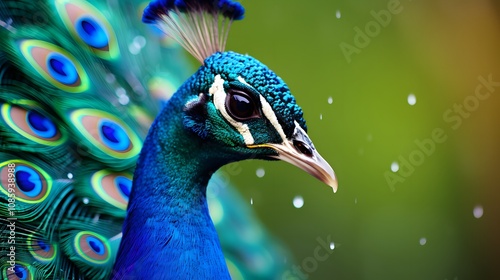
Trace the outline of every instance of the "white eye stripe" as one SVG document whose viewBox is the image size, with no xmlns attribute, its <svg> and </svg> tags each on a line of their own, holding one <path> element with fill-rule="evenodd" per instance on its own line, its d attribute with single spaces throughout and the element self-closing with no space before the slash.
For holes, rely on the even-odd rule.
<svg viewBox="0 0 500 280">
<path fill-rule="evenodd" d="M 227 95 L 223 88 L 224 80 L 220 76 L 216 74 L 214 82 L 209 90 L 209 94 L 213 96 L 214 104 L 217 110 L 219 110 L 223 116 L 232 126 L 236 128 L 243 137 L 246 145 L 250 145 L 254 144 L 254 140 L 249 128 L 247 124 L 244 124 L 235 120 L 227 113 L 225 105 L 226 95 Z"/>
<path fill-rule="evenodd" d="M 279 122 L 271 106 L 267 101 L 261 94 L 260 96 L 260 100 L 262 107 L 262 111 L 264 115 L 271 123 L 280 136 L 283 142 L 283 143 L 287 143 L 286 139 L 287 139 L 282 127 L 279 123 Z"/>
<path fill-rule="evenodd" d="M 262 107 L 262 111 L 264 115 L 271 123 L 282 139 L 283 143 L 287 142 L 286 139 L 287 139 L 282 127 L 279 123 L 272 107 L 262 95 L 258 95 L 260 96 L 260 100 Z M 250 86 L 241 76 L 238 76 L 238 80 L 242 83 L 247 85 Z"/>
<path fill-rule="evenodd" d="M 239 79 L 237 80 L 244 84 L 250 86 L 245 80 L 245 79 L 240 76 L 239 75 L 237 79 Z"/>
</svg>

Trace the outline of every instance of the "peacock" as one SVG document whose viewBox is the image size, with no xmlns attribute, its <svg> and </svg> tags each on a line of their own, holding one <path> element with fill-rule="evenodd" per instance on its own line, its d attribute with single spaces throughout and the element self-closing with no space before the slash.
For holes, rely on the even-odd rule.
<svg viewBox="0 0 500 280">
<path fill-rule="evenodd" d="M 244 9 L 240 3 L 228 0 L 157 0 L 149 3 L 138 0 L 38 0 L 1 0 L 0 5 L 0 225 L 2 248 L 0 259 L 2 279 L 243 279 L 281 279 L 281 274 L 251 262 L 253 257 L 265 255 L 264 262 L 286 254 L 264 230 L 239 196 L 214 173 L 224 165 L 248 159 L 283 160 L 297 166 L 326 183 L 336 191 L 337 183 L 333 170 L 317 151 L 309 137 L 303 113 L 284 81 L 263 64 L 251 56 L 224 50 L 231 23 L 244 18 Z M 190 71 L 183 48 L 202 64 L 189 78 Z M 246 230 L 258 230 L 257 238 L 250 241 L 237 235 Z"/>
</svg>

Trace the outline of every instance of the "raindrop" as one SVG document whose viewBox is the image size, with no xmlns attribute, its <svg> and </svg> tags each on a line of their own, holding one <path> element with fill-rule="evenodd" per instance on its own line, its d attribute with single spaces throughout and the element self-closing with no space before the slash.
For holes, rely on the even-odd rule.
<svg viewBox="0 0 500 280">
<path fill-rule="evenodd" d="M 72 179 L 73 178 L 73 174 L 72 173 L 68 173 L 67 175 L 68 179 Z"/>
<path fill-rule="evenodd" d="M 474 217 L 478 219 L 482 217 L 483 215 L 483 207 L 480 205 L 476 205 L 478 206 L 474 207 L 473 212 Z"/>
<path fill-rule="evenodd" d="M 265 176 L 265 170 L 262 168 L 258 168 L 256 171 L 256 176 L 259 178 L 261 178 Z"/>
<path fill-rule="evenodd" d="M 356 197 L 354 200 L 355 205 L 356 204 L 357 204 L 358 201 Z"/>
<path fill-rule="evenodd" d="M 137 44 L 131 43 L 133 44 L 129 44 L 129 52 L 134 55 L 137 55 L 141 50 L 141 49 Z"/>
<path fill-rule="evenodd" d="M 422 245 L 422 246 L 426 244 L 427 240 L 425 237 L 421 237 L 419 241 L 420 245 Z"/>
<path fill-rule="evenodd" d="M 293 200 L 293 204 L 295 208 L 299 208 L 303 207 L 304 203 L 303 197 L 301 196 L 295 196 Z"/>
<path fill-rule="evenodd" d="M 340 10 L 337 10 L 336 13 L 336 18 L 339 19 L 341 18 L 341 14 Z"/>
<path fill-rule="evenodd" d="M 331 242 L 330 245 L 330 249 L 333 250 L 335 249 L 335 245 L 334 242 Z"/>
<path fill-rule="evenodd" d="M 250 204 L 253 205 L 253 198 L 250 199 Z"/>
<path fill-rule="evenodd" d="M 116 78 L 115 77 L 112 73 L 107 73 L 105 79 L 107 83 L 111 83 L 115 82 Z"/>
<path fill-rule="evenodd" d="M 121 96 L 126 94 L 126 90 L 122 87 L 119 87 L 115 89 L 115 93 L 117 96 Z"/>
<path fill-rule="evenodd" d="M 407 100 L 408 104 L 412 106 L 416 104 L 416 96 L 412 93 L 411 92 L 408 96 Z"/>
<path fill-rule="evenodd" d="M 399 165 L 396 161 L 392 163 L 391 166 L 391 171 L 394 172 L 398 172 L 399 168 Z"/>
<path fill-rule="evenodd" d="M 88 204 L 89 203 L 89 199 L 85 197 L 85 198 L 82 199 L 82 200 L 84 204 Z"/>
<path fill-rule="evenodd" d="M 320 120 L 324 119 L 323 118 L 322 114 L 320 114 Z"/>
<path fill-rule="evenodd" d="M 127 105 L 128 104 L 130 100 L 128 96 L 126 95 L 121 95 L 118 100 L 120 104 L 125 105 Z"/>
<path fill-rule="evenodd" d="M 333 102 L 333 98 L 332 97 L 328 97 L 328 101 L 327 99 L 328 103 L 328 104 L 332 104 Z"/>
<path fill-rule="evenodd" d="M 145 37 L 138 35 L 140 36 L 136 36 L 133 40 L 133 44 L 137 45 L 139 48 L 143 48 L 146 44 L 146 41 Z"/>
</svg>

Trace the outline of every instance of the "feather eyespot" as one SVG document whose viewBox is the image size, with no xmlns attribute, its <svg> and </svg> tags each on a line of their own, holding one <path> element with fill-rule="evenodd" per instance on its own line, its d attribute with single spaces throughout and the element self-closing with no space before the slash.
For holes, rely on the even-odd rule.
<svg viewBox="0 0 500 280">
<path fill-rule="evenodd" d="M 21 262 L 16 261 L 15 265 L 13 267 L 9 266 L 4 266 L 3 277 L 1 278 L 8 280 L 30 280 L 34 279 L 34 277 L 33 273 L 30 269 L 29 266 Z"/>
<path fill-rule="evenodd" d="M 65 50 L 57 46 L 47 42 L 39 40 L 22 40 L 19 44 L 20 49 L 24 57 L 28 62 L 36 71 L 39 75 L 52 85 L 67 92 L 78 93 L 87 90 L 89 86 L 89 80 L 87 74 L 80 63 L 70 54 Z"/>
<path fill-rule="evenodd" d="M 117 117 L 109 113 L 100 110 L 92 109 L 79 109 L 70 113 L 70 118 L 74 127 L 76 132 L 80 134 L 95 147 L 107 155 L 120 159 L 127 159 L 137 156 L 142 146 L 142 142 L 135 132 Z"/>
<path fill-rule="evenodd" d="M 56 244 L 52 244 L 46 241 L 36 237 L 30 236 L 27 241 L 29 248 L 30 253 L 32 254 L 34 258 L 43 263 L 47 263 L 53 261 L 57 255 L 58 249 L 57 251 L 57 246 Z"/>
<path fill-rule="evenodd" d="M 117 123 L 107 119 L 101 119 L 98 125 L 100 128 L 100 134 L 101 138 L 106 145 L 111 148 L 117 151 L 123 151 L 127 149 L 130 145 L 130 140 L 127 134 L 122 126 Z"/>
<path fill-rule="evenodd" d="M 25 160 L 17 159 L 6 161 L 0 164 L 1 191 L 8 196 L 10 195 L 9 189 L 12 189 L 11 184 L 15 184 L 17 192 L 15 194 L 17 200 L 31 204 L 38 203 L 46 199 L 50 192 L 52 187 L 52 179 L 43 169 Z"/>
<path fill-rule="evenodd" d="M 257 104 L 251 96 L 243 91 L 238 90 L 230 89 L 226 96 L 225 106 L 227 111 L 232 118 L 239 121 L 244 121 L 250 119 L 257 118 L 261 118 L 260 112 L 258 109 Z"/>
<path fill-rule="evenodd" d="M 88 231 L 83 231 L 76 234 L 74 240 L 74 244 L 76 251 L 79 256 L 85 260 L 90 263 L 97 264 L 104 264 L 111 260 L 111 251 L 110 246 L 106 238 L 94 232 Z"/>
<path fill-rule="evenodd" d="M 115 33 L 109 22 L 97 8 L 88 2 L 82 1 L 73 1 L 61 0 L 56 2 L 56 9 L 64 24 L 73 37 L 78 41 L 88 46 L 93 52 L 97 56 L 104 59 L 113 59 L 119 56 L 119 50 Z"/>
<path fill-rule="evenodd" d="M 65 141 L 66 137 L 61 132 L 54 121 L 39 111 L 35 109 L 28 110 L 18 106 L 14 106 L 6 103 L 1 105 L 1 114 L 3 119 L 8 126 L 16 132 L 26 138 L 37 143 L 50 146 L 56 146 Z"/>
<path fill-rule="evenodd" d="M 118 173 L 107 170 L 101 170 L 94 173 L 91 177 L 91 185 L 94 190 L 103 200 L 116 207 L 123 210 L 126 210 L 132 186 L 132 175 L 128 173 Z"/>
<path fill-rule="evenodd" d="M 101 26 L 96 20 L 91 17 L 87 16 L 83 16 L 78 19 L 75 25 L 76 26 L 76 30 L 81 39 L 87 44 L 91 47 L 98 49 L 107 47 L 109 42 L 107 34 Z"/>
</svg>

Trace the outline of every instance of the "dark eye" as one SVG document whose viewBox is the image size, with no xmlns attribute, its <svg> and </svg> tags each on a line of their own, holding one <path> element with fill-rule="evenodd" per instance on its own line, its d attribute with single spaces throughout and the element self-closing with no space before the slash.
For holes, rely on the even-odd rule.
<svg viewBox="0 0 500 280">
<path fill-rule="evenodd" d="M 226 109 L 229 114 L 236 120 L 242 121 L 247 120 L 252 118 L 256 118 L 260 117 L 259 111 L 257 108 L 256 104 L 249 94 L 242 91 L 234 90 L 230 90 L 227 95 L 226 100 Z"/>
<path fill-rule="evenodd" d="M 307 156 L 312 157 L 313 154 L 311 148 L 306 144 L 300 141 L 294 139 L 293 144 L 298 151 Z"/>
</svg>

